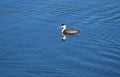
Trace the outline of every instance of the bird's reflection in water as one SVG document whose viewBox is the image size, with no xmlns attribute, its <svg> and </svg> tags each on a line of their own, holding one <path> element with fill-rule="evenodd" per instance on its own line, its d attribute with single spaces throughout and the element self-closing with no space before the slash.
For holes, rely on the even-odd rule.
<svg viewBox="0 0 120 77">
<path fill-rule="evenodd" d="M 66 34 L 62 33 L 62 37 L 61 40 L 64 41 L 65 41 L 67 37 L 66 38 Z"/>
<path fill-rule="evenodd" d="M 66 34 L 62 33 L 61 41 L 62 39 L 62 41 L 66 41 L 68 35 L 69 36 L 73 36 L 77 34 Z"/>
</svg>

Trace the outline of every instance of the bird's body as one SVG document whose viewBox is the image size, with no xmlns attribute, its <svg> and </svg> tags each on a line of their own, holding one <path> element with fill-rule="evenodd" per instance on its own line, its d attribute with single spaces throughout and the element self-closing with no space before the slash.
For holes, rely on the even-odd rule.
<svg viewBox="0 0 120 77">
<path fill-rule="evenodd" d="M 79 33 L 81 31 L 76 29 L 70 28 L 71 29 L 66 29 L 66 25 L 64 24 L 63 24 L 59 27 L 63 28 L 62 31 L 62 33 L 66 34 L 70 34 L 70 35 Z"/>
<path fill-rule="evenodd" d="M 79 32 L 80 31 L 72 28 L 71 29 L 67 29 L 62 32 L 65 34 L 75 34 Z"/>
</svg>

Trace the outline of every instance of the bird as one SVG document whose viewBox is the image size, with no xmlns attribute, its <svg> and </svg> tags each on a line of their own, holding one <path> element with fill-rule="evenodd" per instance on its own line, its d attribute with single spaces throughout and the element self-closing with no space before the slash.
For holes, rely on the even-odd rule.
<svg viewBox="0 0 120 77">
<path fill-rule="evenodd" d="M 81 31 L 76 29 L 70 28 L 71 29 L 66 29 L 66 24 L 60 24 L 62 25 L 58 28 L 63 28 L 61 32 L 64 34 L 68 34 L 71 35 L 76 34 L 80 32 Z"/>
</svg>

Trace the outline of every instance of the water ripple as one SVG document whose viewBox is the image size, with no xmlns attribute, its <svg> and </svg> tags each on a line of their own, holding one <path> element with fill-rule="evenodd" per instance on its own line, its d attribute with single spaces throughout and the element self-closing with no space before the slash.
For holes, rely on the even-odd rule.
<svg viewBox="0 0 120 77">
<path fill-rule="evenodd" d="M 119 36 L 120 30 L 119 24 L 120 18 L 120 3 L 116 0 L 112 0 L 106 1 L 102 0 L 98 1 L 88 0 L 87 1 L 81 0 L 82 1 L 77 0 L 71 1 L 73 0 L 58 0 L 60 1 L 52 0 L 54 1 L 46 0 L 37 0 L 23 1 L 13 0 L 11 1 L 5 0 L 0 3 L 0 69 L 0 76 L 6 77 L 11 76 L 22 76 L 37 77 L 41 76 L 46 77 L 97 77 L 119 77 L 120 61 L 119 63 L 120 57 L 119 58 L 120 51 L 119 53 L 120 47 L 120 34 Z M 62 23 L 66 23 L 69 27 L 73 27 L 82 31 L 74 36 L 67 36 L 67 41 L 63 42 L 59 41 L 59 30 L 56 28 Z"/>
</svg>

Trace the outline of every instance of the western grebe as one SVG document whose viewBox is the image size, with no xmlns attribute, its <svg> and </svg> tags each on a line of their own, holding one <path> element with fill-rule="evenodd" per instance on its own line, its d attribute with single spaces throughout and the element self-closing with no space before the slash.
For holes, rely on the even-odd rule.
<svg viewBox="0 0 120 77">
<path fill-rule="evenodd" d="M 61 24 L 60 28 L 63 28 L 62 31 L 63 34 L 76 34 L 80 32 L 80 30 L 74 29 L 70 28 L 72 29 L 66 29 L 66 24 Z"/>
</svg>

